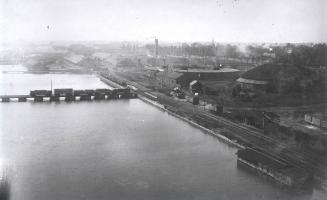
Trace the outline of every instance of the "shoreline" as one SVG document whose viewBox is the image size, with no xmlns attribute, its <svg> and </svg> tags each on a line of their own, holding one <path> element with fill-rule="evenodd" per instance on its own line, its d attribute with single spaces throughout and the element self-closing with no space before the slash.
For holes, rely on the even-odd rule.
<svg viewBox="0 0 327 200">
<path fill-rule="evenodd" d="M 161 103 L 157 97 L 157 96 L 152 97 L 146 93 L 152 92 L 151 90 L 143 86 L 138 87 L 138 84 L 134 82 L 116 75 L 113 73 L 114 79 L 112 81 L 118 84 L 123 82 L 131 85 L 135 88 L 134 92 L 138 94 L 138 98 L 145 102 L 150 104 L 171 115 L 178 118 L 199 129 L 215 137 L 221 141 L 227 144 L 239 149 L 239 150 L 249 148 L 255 148 L 265 154 L 269 155 L 273 155 L 280 159 L 284 160 L 288 165 L 307 170 L 311 171 L 316 169 L 315 168 L 299 159 L 294 158 L 288 158 L 291 157 L 287 154 L 280 155 L 275 152 L 270 152 L 269 147 L 268 150 L 264 146 L 260 146 L 257 141 L 252 141 L 252 137 L 256 135 L 246 133 L 250 131 L 246 129 L 244 133 L 243 131 L 236 126 L 235 128 L 230 124 L 225 122 L 225 120 L 222 120 L 222 131 L 219 131 L 220 127 L 219 126 L 217 131 L 212 130 L 208 127 L 200 121 L 197 121 L 190 118 L 186 115 L 185 117 L 182 113 L 174 112 L 173 106 L 171 111 L 169 104 Z M 324 177 L 324 173 L 319 171 L 313 176 L 317 184 L 319 184 L 320 177 Z M 226 133 L 223 127 L 226 127 L 228 131 Z M 234 131 L 240 131 L 243 133 L 234 133 Z M 297 153 L 292 151 L 291 153 L 297 156 Z M 233 131 L 233 128 L 237 129 Z"/>
<path fill-rule="evenodd" d="M 239 149 L 243 149 L 246 148 L 246 147 L 232 140 L 225 136 L 207 128 L 199 124 L 194 121 L 180 115 L 166 108 L 165 105 L 158 103 L 160 102 L 154 101 L 152 100 L 143 95 L 138 93 L 138 99 L 142 100 L 142 101 L 151 105 L 169 114 L 186 122 L 194 127 L 195 127 L 219 139 L 223 142 L 227 143 Z M 100 75 L 99 77 L 101 81 L 109 85 L 109 86 L 111 85 L 102 79 L 109 79 Z M 121 85 L 112 80 L 110 80 L 110 82 L 114 82 L 116 84 Z"/>
<path fill-rule="evenodd" d="M 246 148 L 246 147 L 231 140 L 225 136 L 215 132 L 215 131 L 209 129 L 187 118 L 180 115 L 165 108 L 163 105 L 146 98 L 147 97 L 142 96 L 141 99 L 139 94 L 139 99 L 160 109 L 175 117 L 180 119 L 188 123 L 194 127 L 198 128 L 205 132 L 210 134 L 223 141 L 240 149 L 242 149 Z"/>
</svg>

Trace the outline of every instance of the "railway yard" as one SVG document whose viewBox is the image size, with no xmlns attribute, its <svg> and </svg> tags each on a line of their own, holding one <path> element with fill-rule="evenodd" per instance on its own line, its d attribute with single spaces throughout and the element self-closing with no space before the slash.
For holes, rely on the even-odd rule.
<svg viewBox="0 0 327 200">
<path fill-rule="evenodd" d="M 198 124 L 226 137 L 233 142 L 243 146 L 245 148 L 249 148 L 257 150 L 269 156 L 277 161 L 281 161 L 287 163 L 291 166 L 300 170 L 304 170 L 310 174 L 318 183 L 327 177 L 327 171 L 326 167 L 327 161 L 325 154 L 320 152 L 318 153 L 313 150 L 307 148 L 303 148 L 295 143 L 285 143 L 271 137 L 264 135 L 263 131 L 255 128 L 238 123 L 204 110 L 202 106 L 193 105 L 186 101 L 181 101 L 180 99 L 168 96 L 160 92 L 151 90 L 143 86 L 142 84 L 131 81 L 112 71 L 110 74 L 115 81 L 122 81 L 136 88 L 138 94 L 142 94 L 164 106 L 169 111 Z M 153 96 L 157 97 L 154 100 Z M 150 96 L 145 94 L 152 94 Z"/>
</svg>

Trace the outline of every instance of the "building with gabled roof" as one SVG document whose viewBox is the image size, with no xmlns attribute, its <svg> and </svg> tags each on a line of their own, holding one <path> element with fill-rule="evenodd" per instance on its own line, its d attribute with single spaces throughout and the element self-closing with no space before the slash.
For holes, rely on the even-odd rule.
<svg viewBox="0 0 327 200">
<path fill-rule="evenodd" d="M 183 76 L 183 74 L 181 73 L 169 71 L 160 71 L 156 73 L 156 79 L 160 82 L 162 86 L 169 87 L 169 88 L 180 87 L 183 82 L 182 78 Z"/>
<path fill-rule="evenodd" d="M 273 82 L 275 78 L 276 77 L 283 66 L 278 64 L 268 63 L 270 64 L 265 64 L 252 69 L 248 71 L 241 75 L 241 77 L 237 79 L 237 81 L 241 86 L 242 89 L 251 90 L 257 90 L 266 91 L 268 84 Z"/>
</svg>

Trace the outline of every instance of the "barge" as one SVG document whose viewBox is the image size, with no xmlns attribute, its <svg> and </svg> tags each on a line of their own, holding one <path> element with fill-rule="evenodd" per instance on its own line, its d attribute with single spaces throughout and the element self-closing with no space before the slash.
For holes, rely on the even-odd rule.
<svg viewBox="0 0 327 200">
<path fill-rule="evenodd" d="M 267 154 L 254 149 L 247 148 L 238 150 L 237 155 L 238 164 L 242 164 L 250 168 L 254 169 L 267 176 L 284 185 L 292 187 L 300 187 L 309 181 L 313 177 L 312 174 L 300 168 L 293 166 L 286 162 L 278 159 Z"/>
</svg>

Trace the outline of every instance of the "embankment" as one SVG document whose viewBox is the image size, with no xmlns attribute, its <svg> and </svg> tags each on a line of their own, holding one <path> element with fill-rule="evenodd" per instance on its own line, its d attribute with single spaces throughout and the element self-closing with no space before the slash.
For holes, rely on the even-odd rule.
<svg viewBox="0 0 327 200">
<path fill-rule="evenodd" d="M 230 139 L 223 135 L 219 134 L 219 132 L 211 130 L 208 128 L 199 124 L 196 122 L 186 117 L 182 116 L 176 112 L 175 112 L 171 109 L 155 100 L 152 100 L 154 96 L 149 96 L 149 94 L 138 91 L 138 98 L 143 101 L 156 107 L 163 111 L 164 111 L 192 125 L 193 126 L 198 128 L 210 134 L 219 139 L 236 147 L 241 149 L 245 148 L 244 146 Z M 117 85 L 119 84 L 115 82 L 112 81 L 114 80 L 109 80 L 108 77 L 103 77 L 99 74 L 100 79 L 111 86 L 112 88 L 113 84 L 113 83 Z M 118 82 L 122 82 L 124 81 L 120 81 Z M 124 86 L 119 85 L 122 87 Z"/>
</svg>

